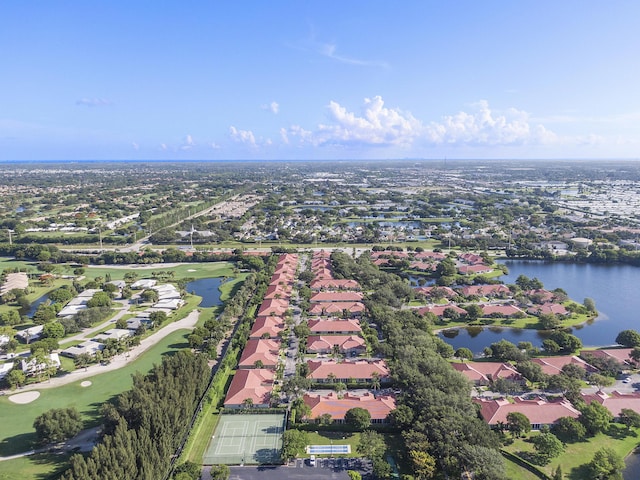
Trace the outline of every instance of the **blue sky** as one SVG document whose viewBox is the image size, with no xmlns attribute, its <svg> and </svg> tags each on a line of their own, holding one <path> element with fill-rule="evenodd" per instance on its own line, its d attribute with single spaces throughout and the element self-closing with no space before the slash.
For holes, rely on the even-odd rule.
<svg viewBox="0 0 640 480">
<path fill-rule="evenodd" d="M 0 3 L 0 160 L 75 159 L 334 159 L 463 158 L 640 158 L 640 1 L 444 1 L 225 1 L 25 1 Z"/>
</svg>

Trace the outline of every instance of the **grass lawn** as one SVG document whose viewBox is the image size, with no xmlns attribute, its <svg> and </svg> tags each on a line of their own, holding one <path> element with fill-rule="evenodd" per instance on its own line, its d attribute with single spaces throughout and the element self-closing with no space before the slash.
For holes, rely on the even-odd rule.
<svg viewBox="0 0 640 480">
<path fill-rule="evenodd" d="M 523 468 L 514 462 L 504 457 L 505 469 L 508 479 L 529 480 L 538 480 L 541 478 L 530 471 Z"/>
<path fill-rule="evenodd" d="M 310 431 L 308 433 L 308 444 L 311 445 L 351 445 L 351 453 L 343 455 L 334 454 L 333 457 L 349 457 L 353 458 L 360 457 L 356 450 L 360 437 L 360 433 L 354 432 L 342 432 L 320 431 L 316 432 Z M 317 457 L 329 457 L 333 455 L 317 455 Z"/>
<path fill-rule="evenodd" d="M 0 397 L 0 417 L 3 421 L 0 431 L 0 455 L 5 456 L 29 450 L 36 437 L 32 426 L 34 419 L 42 413 L 52 408 L 75 406 L 80 412 L 85 422 L 85 427 L 96 425 L 99 420 L 99 409 L 102 404 L 118 394 L 131 388 L 132 384 L 131 374 L 137 371 L 147 373 L 154 363 L 160 363 L 162 356 L 188 347 L 187 337 L 189 330 L 180 330 L 169 335 L 130 364 L 120 369 L 95 376 L 90 378 L 92 385 L 88 387 L 81 387 L 79 381 L 52 389 L 43 389 L 40 396 L 36 401 L 23 405 L 14 404 L 5 397 Z"/>
<path fill-rule="evenodd" d="M 151 269 L 134 267 L 129 269 L 121 268 L 111 268 L 107 266 L 101 267 L 88 266 L 85 270 L 85 276 L 89 279 L 94 279 L 99 276 L 104 278 L 108 272 L 111 276 L 112 280 L 119 280 L 123 279 L 125 274 L 132 271 L 136 272 L 139 278 L 152 278 L 153 271 L 173 271 L 175 279 L 186 278 L 192 278 L 196 279 L 222 277 L 233 277 L 233 263 L 229 262 L 204 262 L 202 263 L 187 263 L 171 267 L 161 266 Z"/>
<path fill-rule="evenodd" d="M 625 458 L 640 442 L 640 429 L 633 429 L 628 433 L 626 427 L 619 424 L 612 423 L 609 430 L 609 434 L 598 434 L 587 441 L 568 444 L 563 454 L 553 460 L 547 465 L 539 467 L 549 475 L 561 464 L 565 478 L 572 480 L 582 480 L 588 477 L 585 466 L 591 461 L 596 451 L 605 446 L 614 450 L 621 458 Z M 511 445 L 504 448 L 513 453 L 523 452 L 527 453 L 534 452 L 533 445 L 523 439 L 518 439 Z"/>
<path fill-rule="evenodd" d="M 13 480 L 17 479 L 26 480 L 53 480 L 59 478 L 60 474 L 69 467 L 67 461 L 70 457 L 66 455 L 44 454 L 39 454 L 7 461 L 0 462 L 0 480 Z"/>
</svg>

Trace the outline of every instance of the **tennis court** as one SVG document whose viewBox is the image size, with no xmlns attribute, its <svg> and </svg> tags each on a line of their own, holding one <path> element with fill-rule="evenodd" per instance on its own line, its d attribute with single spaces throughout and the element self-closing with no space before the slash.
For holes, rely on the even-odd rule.
<svg viewBox="0 0 640 480">
<path fill-rule="evenodd" d="M 307 454 L 320 455 L 347 454 L 351 454 L 351 446 L 347 444 L 348 445 L 310 445 L 306 447 Z"/>
<path fill-rule="evenodd" d="M 203 459 L 203 464 L 207 465 L 218 464 L 236 465 L 247 464 L 276 464 L 281 462 L 282 435 L 284 430 L 285 414 L 222 414 Z"/>
</svg>

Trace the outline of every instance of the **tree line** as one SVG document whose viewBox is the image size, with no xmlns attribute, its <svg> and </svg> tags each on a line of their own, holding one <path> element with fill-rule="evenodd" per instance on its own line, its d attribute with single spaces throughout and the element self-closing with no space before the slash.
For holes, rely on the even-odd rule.
<svg viewBox="0 0 640 480">
<path fill-rule="evenodd" d="M 382 272 L 371 262 L 370 255 L 362 255 L 355 260 L 342 252 L 333 252 L 332 259 L 336 276 L 358 279 L 364 289 L 376 292 L 365 300 L 371 320 L 380 328 L 385 340 L 380 346 L 381 352 L 386 356 L 394 382 L 403 390 L 397 401 L 397 408 L 392 414 L 392 421 L 402 432 L 404 460 L 413 470 L 416 478 L 429 478 L 439 471 L 452 478 L 459 478 L 464 473 L 473 472 L 475 479 L 497 480 L 505 478 L 503 458 L 499 452 L 500 443 L 499 438 L 480 417 L 471 399 L 470 385 L 464 377 L 453 369 L 446 360 L 452 353 L 452 348 L 429 332 L 429 320 L 410 310 L 402 310 L 397 307 L 411 297 L 407 284 L 394 275 Z"/>
<path fill-rule="evenodd" d="M 105 403 L 102 408 L 104 425 L 102 442 L 94 448 L 88 457 L 76 453 L 71 459 L 71 467 L 61 476 L 61 480 L 80 480 L 106 478 L 154 480 L 164 478 L 170 467 L 171 458 L 187 430 L 194 410 L 206 390 L 210 371 L 205 357 L 183 350 L 170 357 L 165 357 L 160 365 L 155 365 L 147 375 L 133 374 L 133 389 L 119 395 L 113 403 Z"/>
</svg>

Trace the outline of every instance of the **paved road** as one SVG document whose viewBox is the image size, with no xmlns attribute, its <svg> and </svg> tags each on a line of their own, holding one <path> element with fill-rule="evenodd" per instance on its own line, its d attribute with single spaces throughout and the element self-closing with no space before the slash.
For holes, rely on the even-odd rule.
<svg viewBox="0 0 640 480">
<path fill-rule="evenodd" d="M 315 468 L 309 465 L 308 459 L 298 459 L 285 466 L 245 466 L 241 467 L 235 466 L 230 467 L 230 475 L 229 480 L 327 480 L 349 480 L 347 470 L 354 470 L 360 472 L 365 480 L 372 478 L 372 467 L 370 462 L 363 459 L 331 458 L 322 458 L 317 460 Z M 202 480 L 211 480 L 210 467 L 204 467 L 202 473 Z"/>
<path fill-rule="evenodd" d="M 175 322 L 170 323 L 148 337 L 141 341 L 140 345 L 133 348 L 129 351 L 118 355 L 112 358 L 109 364 L 105 365 L 98 364 L 89 366 L 84 369 L 78 369 L 63 376 L 59 377 L 54 377 L 45 382 L 41 382 L 22 387 L 15 392 L 3 391 L 6 394 L 18 393 L 31 390 L 40 390 L 48 388 L 52 388 L 71 383 L 103 373 L 121 368 L 135 360 L 144 352 L 153 346 L 168 335 L 176 331 L 184 329 L 193 329 L 197 322 L 200 314 L 199 310 L 194 310 L 183 319 Z"/>
</svg>

